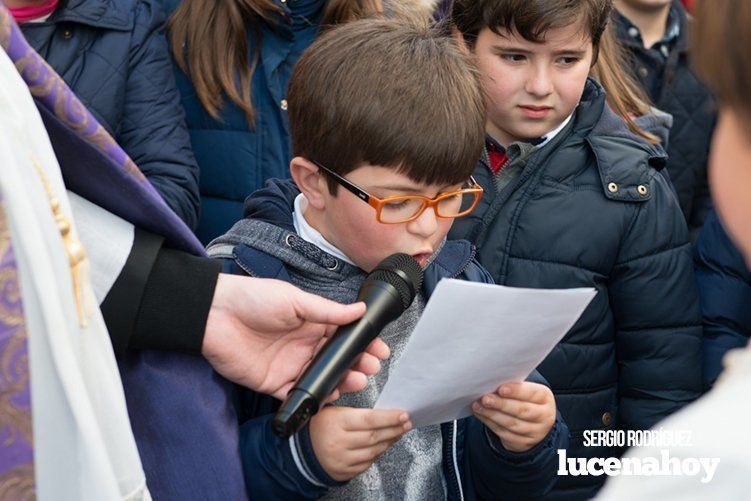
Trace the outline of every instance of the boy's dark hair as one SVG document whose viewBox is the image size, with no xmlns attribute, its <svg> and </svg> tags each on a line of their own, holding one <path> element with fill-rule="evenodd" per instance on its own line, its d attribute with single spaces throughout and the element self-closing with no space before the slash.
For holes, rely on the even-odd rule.
<svg viewBox="0 0 751 501">
<path fill-rule="evenodd" d="M 477 73 L 452 39 L 426 27 L 418 27 L 393 21 L 365 20 L 345 24 L 325 32 L 303 53 L 292 74 L 288 90 L 289 112 L 293 154 L 321 163 L 341 176 L 365 164 L 392 167 L 415 181 L 433 184 L 454 184 L 468 179 L 481 155 L 484 138 L 484 101 Z M 330 178 L 328 184 L 331 193 L 336 194 L 336 183 Z"/>
<path fill-rule="evenodd" d="M 594 47 L 593 64 L 597 57 L 600 40 L 613 8 L 612 0 L 454 0 L 451 12 L 451 23 L 462 35 L 467 44 L 473 46 L 480 31 L 486 27 L 498 35 L 499 28 L 511 32 L 515 31 L 525 39 L 534 42 L 542 42 L 547 31 L 578 24 L 590 35 Z"/>
</svg>

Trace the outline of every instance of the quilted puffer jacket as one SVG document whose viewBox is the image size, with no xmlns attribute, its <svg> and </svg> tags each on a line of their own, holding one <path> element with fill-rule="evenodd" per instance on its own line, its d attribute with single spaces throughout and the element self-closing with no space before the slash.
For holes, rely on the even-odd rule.
<svg viewBox="0 0 751 501">
<path fill-rule="evenodd" d="M 559 409 L 572 432 L 568 457 L 609 457 L 621 454 L 617 448 L 583 446 L 584 430 L 646 429 L 696 398 L 701 393 L 701 322 L 687 227 L 669 182 L 655 169 L 664 165 L 665 155 L 659 146 L 650 145 L 629 131 L 622 120 L 606 106 L 604 89 L 589 79 L 572 121 L 544 147 L 522 148 L 518 142 L 508 146 L 509 164 L 521 162 L 521 174 L 499 191 L 485 159 L 480 162 L 474 174 L 486 192 L 473 214 L 456 220 L 449 237 L 466 239 L 478 245 L 478 259 L 499 284 L 519 287 L 548 288 L 593 287 L 598 293 L 571 330 L 538 368 L 553 389 Z M 603 480 L 602 476 L 561 476 L 550 498 L 584 499 L 592 497 Z"/>
<path fill-rule="evenodd" d="M 199 217 L 198 168 L 192 153 L 163 29 L 164 19 L 161 9 L 150 0 L 63 0 L 53 14 L 44 22 L 23 23 L 21 28 L 30 45 L 55 69 L 102 125 L 115 139 L 139 167 L 172 209 L 194 230 Z"/>
<path fill-rule="evenodd" d="M 741 253 L 735 246 L 725 231 L 717 214 L 713 211 L 708 218 L 695 246 L 695 265 L 704 329 L 703 358 L 703 373 L 705 389 L 710 389 L 723 369 L 722 360 L 727 352 L 733 349 L 745 347 L 751 337 L 751 274 Z"/>
<path fill-rule="evenodd" d="M 693 240 L 695 240 L 712 207 L 707 180 L 707 165 L 710 143 L 716 120 L 716 108 L 712 94 L 691 69 L 689 58 L 689 34 L 690 24 L 685 10 L 678 0 L 674 0 L 672 6 L 673 14 L 679 22 L 680 34 L 667 58 L 655 50 L 646 50 L 640 41 L 629 35 L 630 23 L 618 12 L 614 11 L 613 20 L 617 37 L 632 59 L 634 76 L 643 85 L 655 107 L 674 116 L 667 149 L 668 157 L 667 169 L 676 189 L 680 205 L 686 219 Z"/>
</svg>

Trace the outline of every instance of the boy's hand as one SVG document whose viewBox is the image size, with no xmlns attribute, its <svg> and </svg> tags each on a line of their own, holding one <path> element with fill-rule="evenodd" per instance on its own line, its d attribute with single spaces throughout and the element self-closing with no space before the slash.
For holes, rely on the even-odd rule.
<svg viewBox="0 0 751 501">
<path fill-rule="evenodd" d="M 398 410 L 381 410 L 328 406 L 320 410 L 310 421 L 310 435 L 316 457 L 327 474 L 336 481 L 346 481 L 367 470 L 379 456 L 383 453 L 405 433 L 411 429 L 412 425 L 406 412 Z"/>
<path fill-rule="evenodd" d="M 556 421 L 556 406 L 553 394 L 547 386 L 527 381 L 521 382 L 505 383 L 499 387 L 497 392 L 484 395 L 472 404 L 472 409 L 475 416 L 497 435 L 506 449 L 513 452 L 523 452 L 529 450 L 541 441 L 550 431 Z"/>
</svg>

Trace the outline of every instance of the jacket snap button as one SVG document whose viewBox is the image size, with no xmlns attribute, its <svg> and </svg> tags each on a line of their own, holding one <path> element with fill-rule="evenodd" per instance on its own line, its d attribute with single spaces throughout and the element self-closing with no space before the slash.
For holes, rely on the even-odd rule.
<svg viewBox="0 0 751 501">
<path fill-rule="evenodd" d="M 608 190 L 612 193 L 614 193 L 618 191 L 618 187 L 614 182 L 613 184 L 612 182 L 608 184 Z"/>
<path fill-rule="evenodd" d="M 283 111 L 286 111 L 288 108 L 288 103 L 286 99 L 282 99 L 280 103 L 280 106 Z"/>
<path fill-rule="evenodd" d="M 639 75 L 644 78 L 645 78 L 648 76 L 649 72 L 646 67 L 640 67 L 638 70 Z"/>
<path fill-rule="evenodd" d="M 637 189 L 638 193 L 643 196 L 647 195 L 648 192 L 647 187 L 643 185 L 639 185 Z"/>
<path fill-rule="evenodd" d="M 612 422 L 613 418 L 612 413 L 608 411 L 606 411 L 602 416 L 602 422 L 604 426 L 610 426 Z"/>
<path fill-rule="evenodd" d="M 65 28 L 61 33 L 62 38 L 66 39 L 70 39 L 72 36 L 72 31 L 73 30 Z"/>
</svg>

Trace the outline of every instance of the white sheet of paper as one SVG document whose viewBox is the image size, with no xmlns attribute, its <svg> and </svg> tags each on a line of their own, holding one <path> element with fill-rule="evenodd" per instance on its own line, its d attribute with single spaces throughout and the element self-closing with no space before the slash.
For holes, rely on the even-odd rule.
<svg viewBox="0 0 751 501">
<path fill-rule="evenodd" d="M 597 292 L 592 288 L 553 290 L 515 288 L 456 280 L 442 280 L 433 293 L 403 353 L 374 407 L 407 410 L 415 427 L 445 422 L 471 415 L 470 404 L 483 394 L 497 390 L 501 383 L 524 380 L 573 326 Z"/>
</svg>

